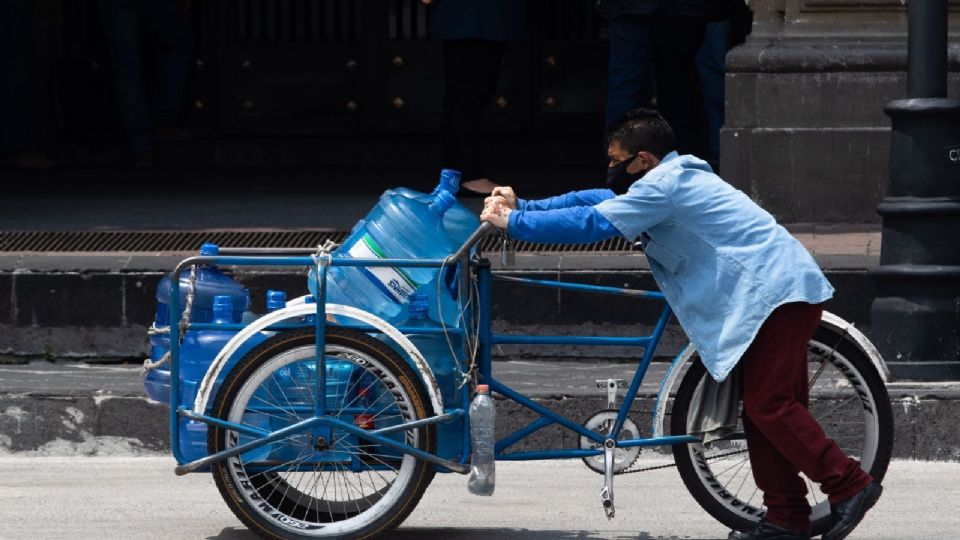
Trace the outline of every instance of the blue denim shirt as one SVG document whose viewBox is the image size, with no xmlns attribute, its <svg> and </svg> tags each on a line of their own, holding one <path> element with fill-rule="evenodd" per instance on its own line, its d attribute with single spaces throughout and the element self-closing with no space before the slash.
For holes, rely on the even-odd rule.
<svg viewBox="0 0 960 540">
<path fill-rule="evenodd" d="M 645 250 L 653 276 L 711 375 L 718 381 L 725 379 L 754 339 L 764 321 L 778 305 L 793 302 L 821 303 L 832 297 L 834 290 L 808 251 L 767 213 L 747 196 L 715 175 L 707 163 L 695 157 L 670 153 L 622 196 L 593 189 L 580 198 L 571 194 L 537 205 L 532 201 L 522 201 L 522 211 L 511 213 L 508 232 L 524 240 L 541 241 L 573 226 L 571 219 L 597 213 L 579 226 L 595 230 L 583 237 L 609 236 L 599 218 L 603 218 L 628 240 L 639 240 L 645 231 L 649 237 Z M 603 199 L 588 207 L 586 200 Z M 560 208 L 566 201 L 572 208 Z"/>
</svg>

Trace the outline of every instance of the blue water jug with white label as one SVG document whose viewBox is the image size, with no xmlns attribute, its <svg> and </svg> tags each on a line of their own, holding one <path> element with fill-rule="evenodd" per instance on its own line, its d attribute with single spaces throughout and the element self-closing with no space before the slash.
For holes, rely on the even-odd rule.
<svg viewBox="0 0 960 540">
<path fill-rule="evenodd" d="M 443 225 L 444 215 L 456 201 L 454 196 L 445 190 L 440 190 L 426 201 L 409 198 L 395 192 L 385 192 L 377 205 L 366 217 L 362 226 L 358 227 L 335 252 L 334 257 L 374 259 L 442 259 L 454 252 Z M 327 302 L 353 306 L 376 315 L 394 324 L 406 318 L 405 306 L 410 296 L 423 287 L 437 288 L 438 279 L 443 279 L 438 268 L 351 266 L 331 266 L 327 275 Z M 316 296 L 316 269 L 311 269 L 308 279 L 308 289 Z M 449 317 L 452 325 L 457 319 L 452 312 Z"/>
<path fill-rule="evenodd" d="M 443 223 L 446 235 L 452 246 L 456 248 L 463 244 L 480 225 L 478 216 L 458 202 L 450 207 L 444 215 Z M 453 195 L 457 194 L 460 188 L 461 173 L 453 169 L 442 169 L 441 171 L 439 183 L 429 195 L 406 187 L 395 188 L 387 192 L 398 193 L 406 197 L 427 202 L 441 190 L 446 191 Z"/>
</svg>

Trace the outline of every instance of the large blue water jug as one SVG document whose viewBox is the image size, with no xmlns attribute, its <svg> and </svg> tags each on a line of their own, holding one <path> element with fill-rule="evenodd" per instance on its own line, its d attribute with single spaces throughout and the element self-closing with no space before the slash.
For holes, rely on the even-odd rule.
<svg viewBox="0 0 960 540">
<path fill-rule="evenodd" d="M 454 355 L 458 358 L 463 356 L 462 338 L 456 334 L 420 334 L 412 332 L 406 335 L 424 356 L 438 382 L 445 406 L 449 408 L 455 408 L 459 406 L 460 391 L 458 388 L 461 376 Z M 401 327 L 420 328 L 439 328 L 438 324 L 429 319 L 429 301 L 427 295 L 415 294 L 408 305 L 409 318 L 397 325 Z"/>
<path fill-rule="evenodd" d="M 479 226 L 479 217 L 457 201 L 444 215 L 443 224 L 448 239 L 454 248 L 460 247 Z M 444 190 L 455 196 L 459 191 L 460 187 L 461 175 L 459 171 L 451 169 L 442 169 L 441 171 L 439 183 L 429 195 L 406 187 L 399 187 L 387 191 L 398 193 L 406 197 L 428 202 L 430 198 L 436 195 L 439 191 Z"/>
<path fill-rule="evenodd" d="M 335 253 L 336 257 L 379 259 L 391 258 L 404 259 L 442 259 L 454 252 L 443 225 L 443 216 L 455 202 L 455 197 L 445 190 L 440 190 L 427 200 L 418 200 L 393 192 L 385 193 L 361 225 L 345 241 Z M 405 318 L 405 306 L 410 296 L 423 288 L 427 291 L 442 288 L 444 277 L 438 268 L 332 266 L 327 275 L 327 302 L 353 306 L 372 313 L 394 324 Z M 311 269 L 308 280 L 308 288 L 316 296 L 316 269 Z M 458 317 L 453 311 L 443 314 L 447 324 L 455 325 Z"/>
<path fill-rule="evenodd" d="M 231 298 L 234 322 L 240 322 L 249 305 L 249 293 L 246 287 L 242 286 L 213 265 L 198 265 L 196 271 L 195 293 L 191 311 L 191 322 L 210 323 L 213 318 L 213 297 L 218 296 L 227 296 Z M 158 302 L 156 317 L 157 326 L 167 326 L 169 322 L 169 309 L 171 290 L 171 275 L 166 275 L 158 284 L 156 296 Z M 186 304 L 190 280 L 190 271 L 185 271 L 181 274 L 179 291 L 180 299 L 179 306 L 182 312 Z M 219 252 L 219 247 L 212 243 L 206 243 L 201 248 L 201 256 L 216 256 Z"/>
<path fill-rule="evenodd" d="M 462 337 L 456 334 L 417 333 L 416 328 L 433 329 L 441 328 L 438 323 L 430 319 L 428 315 L 431 301 L 426 295 L 414 294 L 408 305 L 408 318 L 397 325 L 408 329 L 406 335 L 422 354 L 430 367 L 438 383 L 445 409 L 463 409 L 463 389 L 459 388 L 462 377 L 460 369 L 466 369 L 465 355 Z M 448 458 L 461 456 L 463 440 L 463 416 L 453 421 L 437 425 L 437 454 Z M 397 348 L 398 353 L 405 354 L 402 349 Z M 455 358 L 460 359 L 459 365 Z"/>
</svg>

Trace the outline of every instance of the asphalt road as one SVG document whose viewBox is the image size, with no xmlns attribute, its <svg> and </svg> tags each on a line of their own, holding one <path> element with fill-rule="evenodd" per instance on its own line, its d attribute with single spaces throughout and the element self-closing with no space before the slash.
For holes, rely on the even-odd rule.
<svg viewBox="0 0 960 540">
<path fill-rule="evenodd" d="M 685 491 L 675 470 L 669 469 L 618 477 L 616 487 L 618 514 L 607 522 L 599 503 L 600 476 L 586 470 L 579 462 L 498 463 L 496 494 L 489 499 L 469 495 L 464 476 L 439 475 L 413 514 L 400 529 L 386 539 L 519 540 L 625 539 L 650 540 L 658 538 L 725 539 L 728 531 L 705 514 Z M 171 457 L 55 458 L 1 457 L 0 462 L 0 539 L 203 539 L 236 540 L 254 538 L 227 509 L 208 475 L 174 477 Z M 850 539 L 954 540 L 960 536 L 960 463 L 900 461 L 892 464 L 882 499 Z M 655 465 L 656 458 L 642 458 Z"/>
</svg>

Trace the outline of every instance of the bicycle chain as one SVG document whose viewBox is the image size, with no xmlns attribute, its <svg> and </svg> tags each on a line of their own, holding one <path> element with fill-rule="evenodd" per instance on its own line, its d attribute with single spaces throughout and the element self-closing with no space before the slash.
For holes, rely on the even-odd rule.
<svg viewBox="0 0 960 540">
<path fill-rule="evenodd" d="M 676 467 L 676 463 L 665 464 L 667 465 L 654 466 L 637 469 L 632 469 L 620 472 L 619 475 L 623 475 L 644 472 L 669 468 Z M 748 450 L 739 450 L 712 456 L 705 460 L 708 461 L 713 460 L 732 455 L 740 454 Z"/>
</svg>

